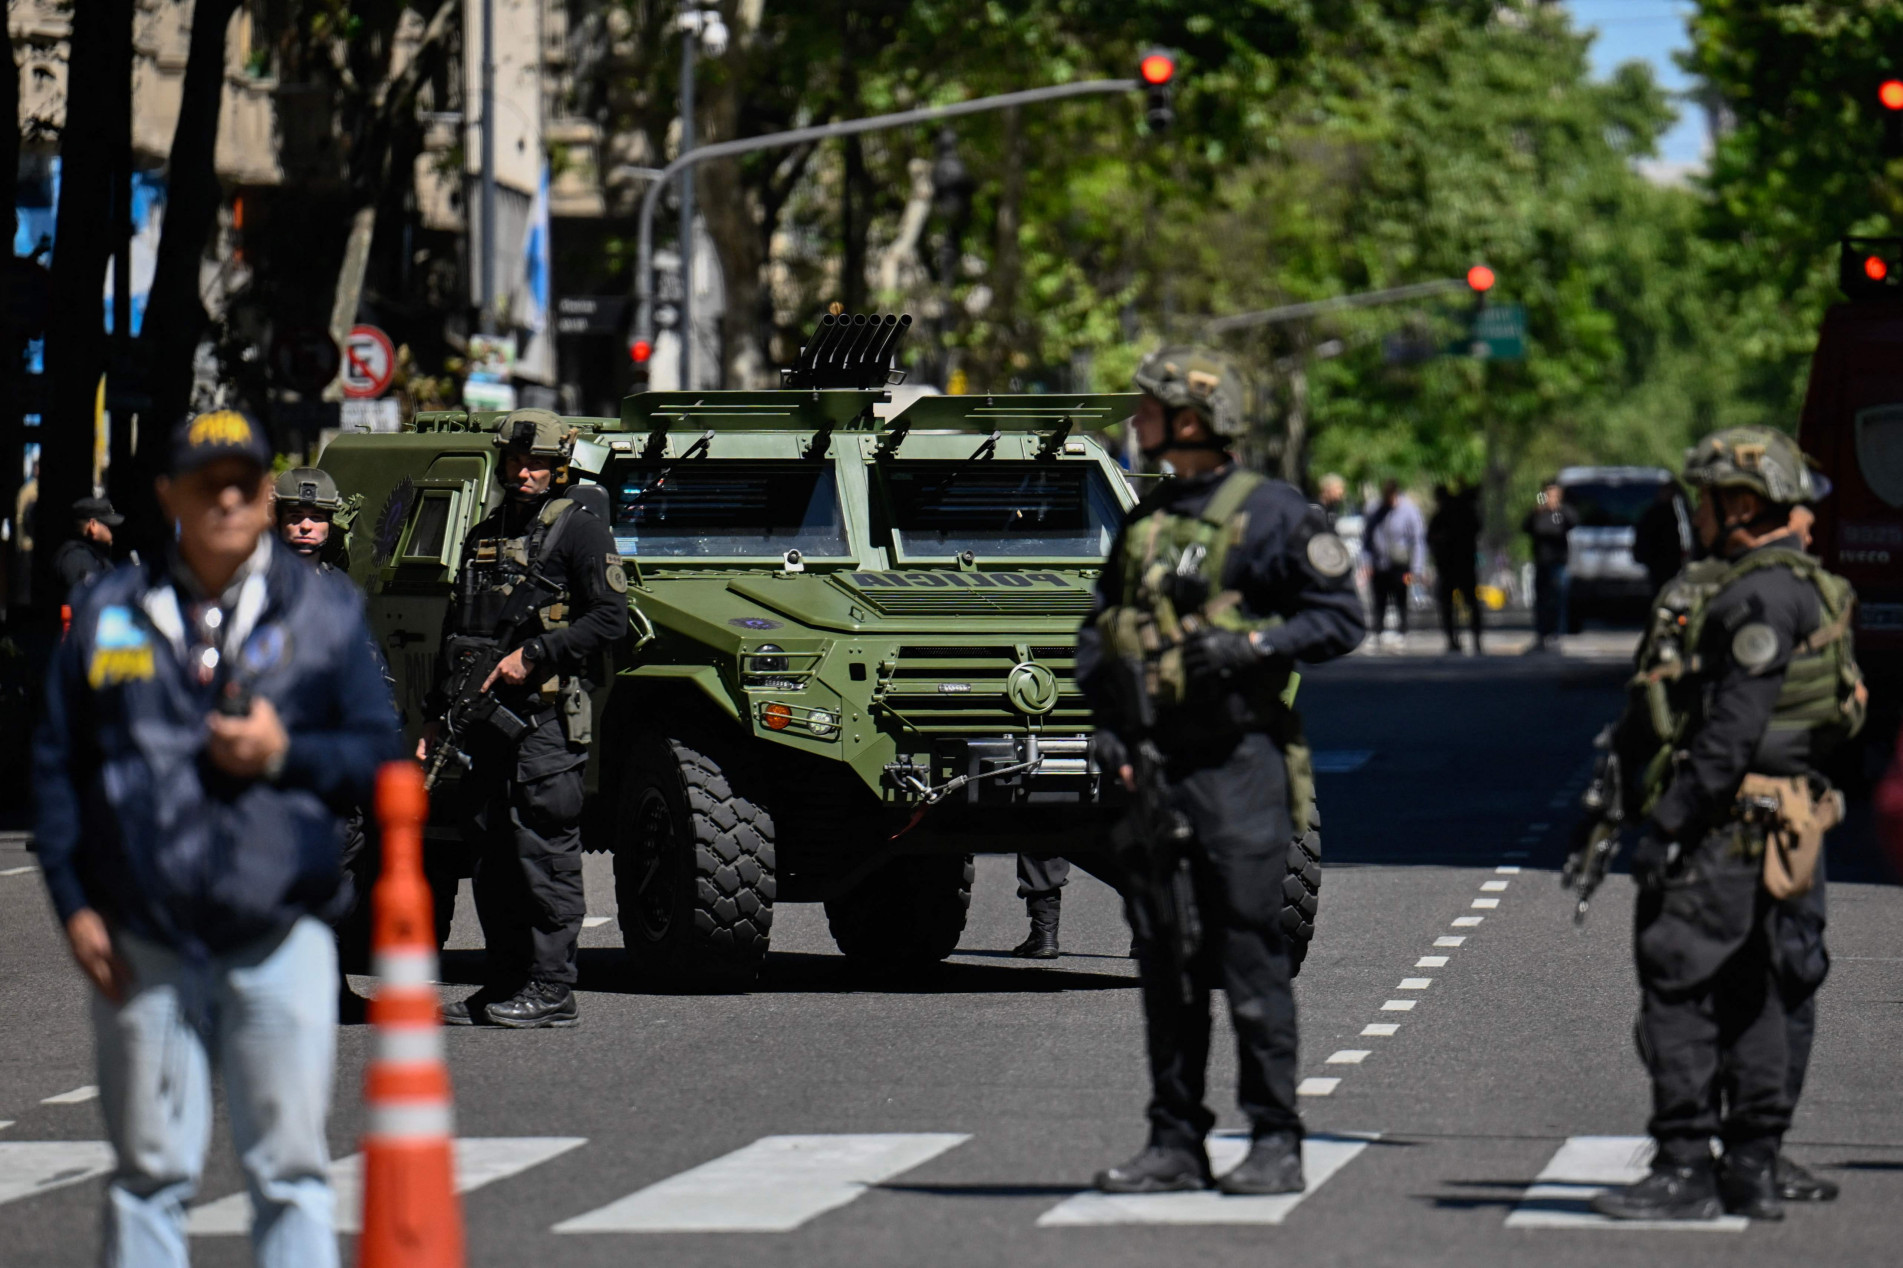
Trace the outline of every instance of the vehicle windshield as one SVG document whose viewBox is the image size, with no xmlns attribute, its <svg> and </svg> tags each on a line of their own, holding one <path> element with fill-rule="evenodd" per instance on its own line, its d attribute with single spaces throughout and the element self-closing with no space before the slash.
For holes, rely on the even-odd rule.
<svg viewBox="0 0 1903 1268">
<path fill-rule="evenodd" d="M 1660 485 L 1649 481 L 1602 481 L 1564 485 L 1564 501 L 1578 512 L 1582 527 L 1633 527 L 1654 502 Z"/>
<path fill-rule="evenodd" d="M 884 508 L 898 553 L 906 559 L 947 558 L 969 550 L 982 559 L 1017 556 L 1102 559 L 1108 552 L 1123 512 L 1101 468 L 1095 463 L 964 461 L 949 462 L 897 461 L 881 465 Z"/>
<path fill-rule="evenodd" d="M 830 463 L 798 461 L 721 461 L 703 460 L 621 464 L 612 483 L 614 534 L 621 554 L 637 558 L 753 556 L 779 558 L 793 548 L 812 558 L 850 556 L 834 468 Z"/>
</svg>

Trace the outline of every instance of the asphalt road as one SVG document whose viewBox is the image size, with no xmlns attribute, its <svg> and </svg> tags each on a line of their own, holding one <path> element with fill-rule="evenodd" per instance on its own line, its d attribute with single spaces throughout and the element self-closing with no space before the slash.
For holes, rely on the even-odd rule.
<svg viewBox="0 0 1903 1268">
<path fill-rule="evenodd" d="M 1114 1205 L 1077 1197 L 1094 1171 L 1141 1145 L 1146 1084 L 1127 933 L 1114 894 L 1087 877 L 1072 883 L 1063 918 L 1064 959 L 1030 966 L 1007 955 L 1025 927 L 1008 858 L 984 858 L 962 952 L 930 978 L 901 989 L 857 977 L 834 952 L 818 907 L 783 907 L 761 987 L 739 997 L 656 994 L 623 971 L 612 917 L 584 933 L 584 1025 L 565 1032 L 452 1031 L 447 1038 L 467 1159 L 487 1182 L 465 1194 L 471 1263 L 476 1265 L 1051 1264 L 1551 1265 L 1897 1263 L 1903 1228 L 1903 1100 L 1896 1092 L 1903 1027 L 1903 894 L 1870 862 L 1861 815 L 1832 841 L 1832 974 L 1821 995 L 1822 1032 L 1789 1149 L 1845 1190 L 1834 1206 L 1793 1208 L 1783 1225 L 1657 1231 L 1578 1224 L 1579 1191 L 1552 1182 L 1606 1180 L 1632 1162 L 1635 1141 L 1642 1134 L 1648 1097 L 1630 1035 L 1637 996 L 1627 953 L 1630 882 L 1615 875 L 1580 931 L 1554 878 L 1593 731 L 1617 708 L 1621 639 L 1601 636 L 1546 657 L 1358 656 L 1309 676 L 1302 698 L 1322 774 L 1327 866 L 1319 940 L 1298 983 L 1310 1156 L 1311 1192 L 1298 1202 L 1197 1197 Z M 101 1188 L 96 1152 L 18 1149 L 22 1143 L 100 1139 L 82 989 L 57 940 L 37 877 L 17 837 L 0 850 L 0 1264 L 90 1264 Z M 367 1029 L 345 1028 L 331 1141 L 339 1156 L 354 1152 Z M 242 1191 L 222 1122 L 200 1203 Z M 192 1239 L 198 1264 L 248 1263 L 244 1238 L 211 1231 Z M 1213 1104 L 1234 1129 L 1233 1061 L 1223 1052 L 1212 1075 Z M 478 959 L 467 949 L 445 956 L 445 977 L 473 983 Z M 590 867 L 591 911 L 613 917 L 604 871 Z M 202 1228 L 237 1228 L 241 1203 L 199 1213 Z M 455 945 L 468 947 L 474 926 L 465 896 Z"/>
</svg>

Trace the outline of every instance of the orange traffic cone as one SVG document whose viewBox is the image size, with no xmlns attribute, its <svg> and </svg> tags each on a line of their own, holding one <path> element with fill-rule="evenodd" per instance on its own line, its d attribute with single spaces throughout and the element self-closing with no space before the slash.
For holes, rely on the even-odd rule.
<svg viewBox="0 0 1903 1268">
<path fill-rule="evenodd" d="M 375 970 L 381 982 L 368 1011 L 378 1045 L 366 1077 L 368 1125 L 364 1141 L 363 1212 L 359 1268 L 463 1268 L 464 1232 L 454 1173 L 452 1096 L 443 1051 L 440 1010 L 435 987 L 437 963 L 431 895 L 422 867 L 422 832 L 428 800 L 421 769 L 411 761 L 386 763 L 380 772 L 375 806 L 382 826 L 382 873 L 372 893 Z"/>
</svg>

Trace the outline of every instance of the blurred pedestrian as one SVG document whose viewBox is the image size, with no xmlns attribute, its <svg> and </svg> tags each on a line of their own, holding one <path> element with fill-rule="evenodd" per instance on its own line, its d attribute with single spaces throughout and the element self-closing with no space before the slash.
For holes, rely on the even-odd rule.
<svg viewBox="0 0 1903 1268">
<path fill-rule="evenodd" d="M 1556 479 L 1548 479 L 1538 497 L 1536 506 L 1523 520 L 1522 529 L 1531 539 L 1535 578 L 1535 641 L 1527 650 L 1537 652 L 1549 650 L 1551 641 L 1566 628 L 1569 549 L 1569 535 L 1579 523 L 1578 513 L 1564 503 L 1564 491 Z"/>
<path fill-rule="evenodd" d="M 76 590 L 86 582 L 112 569 L 113 529 L 123 524 L 123 517 L 115 512 L 109 500 L 95 496 L 78 499 L 72 506 L 75 536 L 62 543 L 55 551 L 53 567 L 62 584 L 62 602 L 70 602 Z"/>
<path fill-rule="evenodd" d="M 106 1189 L 104 1262 L 115 1265 L 186 1265 L 186 1208 L 197 1189 L 211 1132 L 214 1061 L 221 1067 L 235 1145 L 250 1184 L 254 1259 L 261 1265 L 334 1266 L 338 1260 L 325 1130 L 333 1072 L 335 947 L 322 918 L 339 889 L 339 809 L 367 798 L 377 767 L 401 748 L 394 710 L 371 648 L 361 600 L 344 580 L 306 568 L 271 536 L 269 452 L 255 423 L 231 410 L 191 418 L 174 436 L 168 474 L 157 481 L 157 500 L 178 531 L 165 557 L 121 566 L 84 590 L 49 674 L 46 717 L 35 740 L 36 843 L 47 886 L 76 961 L 94 987 L 92 1014 L 102 1111 L 118 1162 Z"/>
<path fill-rule="evenodd" d="M 1650 585 L 1655 595 L 1681 569 L 1688 554 L 1689 540 L 1689 524 L 1675 483 L 1665 482 L 1658 487 L 1653 503 L 1643 512 L 1635 527 L 1634 558 L 1647 572 Z"/>
<path fill-rule="evenodd" d="M 1472 633 L 1474 655 L 1482 655 L 1482 608 L 1477 596 L 1477 556 L 1481 525 L 1477 490 L 1466 486 L 1456 491 L 1443 484 L 1436 491 L 1436 511 L 1427 528 L 1427 543 L 1435 566 L 1437 599 L 1449 654 L 1459 654 L 1461 646 L 1456 630 L 1456 597 L 1466 604 Z"/>
<path fill-rule="evenodd" d="M 1384 627 L 1387 609 L 1391 606 L 1396 610 L 1398 633 L 1391 642 L 1403 642 L 1407 631 L 1408 592 L 1415 578 L 1424 572 L 1426 560 L 1426 536 L 1422 513 L 1412 499 L 1400 490 L 1398 481 L 1390 477 L 1383 484 L 1380 499 L 1366 511 L 1363 552 L 1370 566 L 1373 615 L 1368 632 L 1377 634 L 1383 643 L 1390 641 Z"/>
<path fill-rule="evenodd" d="M 1325 514 L 1331 532 L 1335 527 L 1336 523 L 1347 510 L 1346 495 L 1347 486 L 1344 477 L 1336 473 L 1327 473 L 1319 481 L 1317 503 Z"/>
</svg>

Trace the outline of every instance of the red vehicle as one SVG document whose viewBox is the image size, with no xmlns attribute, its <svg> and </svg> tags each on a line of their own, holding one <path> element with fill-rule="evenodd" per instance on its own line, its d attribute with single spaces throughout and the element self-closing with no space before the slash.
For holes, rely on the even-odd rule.
<svg viewBox="0 0 1903 1268">
<path fill-rule="evenodd" d="M 1886 750 L 1903 702 L 1903 239 L 1845 239 L 1840 284 L 1848 300 L 1827 311 L 1812 363 L 1798 439 L 1835 487 L 1819 505 L 1814 546 L 1828 567 L 1853 582 L 1859 594 L 1855 650 L 1873 691 L 1870 734 Z"/>
</svg>

